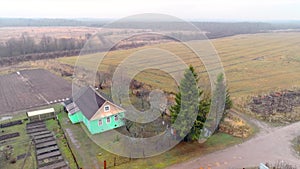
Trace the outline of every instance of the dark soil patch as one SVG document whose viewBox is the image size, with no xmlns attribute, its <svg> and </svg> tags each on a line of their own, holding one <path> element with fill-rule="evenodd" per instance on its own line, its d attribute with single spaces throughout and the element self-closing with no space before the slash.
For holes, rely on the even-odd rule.
<svg viewBox="0 0 300 169">
<path fill-rule="evenodd" d="M 271 121 L 273 121 L 267 117 L 274 116 L 272 117 L 277 116 L 284 117 L 285 122 L 286 121 L 296 121 L 300 115 L 297 111 L 298 110 L 296 109 L 300 107 L 300 91 L 298 90 L 295 91 L 291 90 L 284 90 L 286 91 L 277 92 L 273 92 L 267 95 L 263 95 L 257 96 L 252 98 L 251 102 L 249 103 L 249 107 L 251 111 L 260 116 L 264 119 L 268 119 Z"/>
<path fill-rule="evenodd" d="M 0 136 L 0 141 L 6 140 L 12 138 L 21 136 L 20 135 L 17 131 L 16 133 L 12 133 L 3 135 Z"/>
<path fill-rule="evenodd" d="M 58 103 L 63 101 L 71 96 L 72 90 L 71 84 L 62 78 L 55 75 L 46 70 L 42 69 L 36 69 L 32 70 L 25 70 L 18 72 L 6 75 L 0 76 L 0 114 L 4 114 L 24 110 L 31 109 L 37 107 L 54 103 Z"/>
<path fill-rule="evenodd" d="M 4 128 L 9 127 L 16 125 L 18 125 L 22 124 L 22 120 L 17 120 L 19 121 L 12 121 L 7 123 L 1 124 L 0 123 L 0 128 Z"/>
</svg>

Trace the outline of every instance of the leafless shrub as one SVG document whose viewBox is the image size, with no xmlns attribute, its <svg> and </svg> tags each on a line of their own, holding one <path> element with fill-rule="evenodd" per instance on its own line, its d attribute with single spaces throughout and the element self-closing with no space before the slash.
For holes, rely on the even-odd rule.
<svg viewBox="0 0 300 169">
<path fill-rule="evenodd" d="M 271 169 L 298 169 L 296 167 L 287 163 L 283 161 L 279 161 L 274 164 L 266 164 L 266 166 L 267 166 Z"/>
</svg>

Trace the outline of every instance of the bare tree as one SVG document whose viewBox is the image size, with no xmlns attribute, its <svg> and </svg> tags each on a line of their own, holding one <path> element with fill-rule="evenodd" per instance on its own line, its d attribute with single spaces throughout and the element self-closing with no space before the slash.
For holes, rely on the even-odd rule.
<svg viewBox="0 0 300 169">
<path fill-rule="evenodd" d="M 103 85 L 105 84 L 108 77 L 108 74 L 104 72 L 97 72 L 98 81 L 98 85 L 100 89 L 103 89 Z"/>
<path fill-rule="evenodd" d="M 137 96 L 141 99 L 141 104 L 142 110 L 145 110 L 145 103 L 147 103 L 147 99 L 148 97 L 150 92 L 148 90 L 144 88 L 144 85 L 143 85 L 140 90 Z"/>
<path fill-rule="evenodd" d="M 123 68 L 121 68 L 118 72 L 120 73 L 117 78 L 114 78 L 113 82 L 112 82 L 114 86 L 115 93 L 113 94 L 116 94 L 116 98 L 118 98 L 118 104 L 122 104 L 122 98 L 128 94 L 127 92 L 126 94 L 126 87 L 130 85 L 128 83 L 126 86 L 126 82 L 129 83 L 129 78 L 127 72 L 127 70 Z"/>
</svg>

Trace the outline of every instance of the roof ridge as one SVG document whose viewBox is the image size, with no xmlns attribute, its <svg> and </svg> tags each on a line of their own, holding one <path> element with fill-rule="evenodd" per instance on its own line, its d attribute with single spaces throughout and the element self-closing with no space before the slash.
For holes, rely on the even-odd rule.
<svg viewBox="0 0 300 169">
<path fill-rule="evenodd" d="M 85 86 L 81 91 L 80 96 L 74 101 L 75 103 L 86 117 L 89 120 L 97 111 L 107 100 L 100 95 L 95 91 L 93 87 L 89 86 Z"/>
<path fill-rule="evenodd" d="M 108 99 L 100 94 L 97 90 L 90 85 L 88 86 L 100 97 L 106 101 L 108 101 Z"/>
<path fill-rule="evenodd" d="M 75 92 L 73 99 L 74 99 L 73 102 L 76 102 L 74 101 L 79 100 L 79 98 L 83 96 L 88 90 L 88 87 L 86 86 L 79 88 L 77 92 L 76 94 Z"/>
</svg>

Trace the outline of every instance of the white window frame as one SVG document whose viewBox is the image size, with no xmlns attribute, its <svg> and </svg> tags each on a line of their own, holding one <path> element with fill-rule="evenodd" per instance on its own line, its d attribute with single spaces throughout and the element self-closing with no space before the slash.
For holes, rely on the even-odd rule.
<svg viewBox="0 0 300 169">
<path fill-rule="evenodd" d="M 103 124 L 103 122 L 101 118 L 98 122 L 98 126 L 102 126 Z M 100 123 L 101 121 L 101 125 Z"/>
<path fill-rule="evenodd" d="M 119 120 L 119 116 L 117 115 L 115 115 L 114 118 L 115 121 L 118 121 Z"/>
<path fill-rule="evenodd" d="M 106 122 L 108 125 L 111 121 L 110 117 L 106 117 Z M 109 119 L 109 123 L 108 121 Z"/>
<path fill-rule="evenodd" d="M 104 108 L 104 112 L 106 112 L 110 111 L 110 105 L 105 105 Z M 105 109 L 108 108 L 108 110 Z"/>
</svg>

